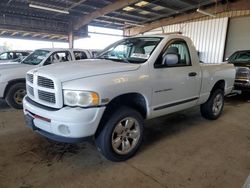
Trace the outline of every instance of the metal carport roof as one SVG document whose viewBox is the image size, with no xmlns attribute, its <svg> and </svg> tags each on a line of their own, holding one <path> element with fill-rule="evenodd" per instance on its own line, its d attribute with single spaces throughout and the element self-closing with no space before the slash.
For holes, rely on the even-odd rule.
<svg viewBox="0 0 250 188">
<path fill-rule="evenodd" d="M 228 1 L 212 0 L 142 0 L 63 0 L 1 0 L 0 5 L 0 37 L 11 37 L 28 38 L 65 41 L 68 40 L 68 35 L 73 29 L 75 37 L 83 37 L 88 35 L 87 26 L 88 25 L 119 29 L 127 29 L 135 27 L 143 27 L 143 25 L 165 18 L 169 18 L 188 13 L 195 12 L 198 7 L 208 7 L 218 3 L 223 3 Z M 55 12 L 47 9 L 50 9 L 64 11 L 64 13 Z M 38 8 L 32 8 L 31 5 L 45 8 L 46 10 Z"/>
</svg>

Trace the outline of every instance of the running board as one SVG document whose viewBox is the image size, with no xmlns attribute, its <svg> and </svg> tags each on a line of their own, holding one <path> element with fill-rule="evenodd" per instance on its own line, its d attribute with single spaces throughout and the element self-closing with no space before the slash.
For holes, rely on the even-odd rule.
<svg viewBox="0 0 250 188">
<path fill-rule="evenodd" d="M 229 94 L 225 96 L 228 97 L 232 97 L 243 93 L 242 92 L 241 90 L 234 90 Z"/>
</svg>

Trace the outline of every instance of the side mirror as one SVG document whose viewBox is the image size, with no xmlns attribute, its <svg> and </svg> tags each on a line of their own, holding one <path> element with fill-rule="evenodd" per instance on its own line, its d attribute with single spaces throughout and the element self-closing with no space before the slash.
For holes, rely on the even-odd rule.
<svg viewBox="0 0 250 188">
<path fill-rule="evenodd" d="M 180 58 L 179 55 L 175 54 L 165 54 L 167 55 L 163 56 L 162 63 L 162 65 L 169 66 L 174 66 L 179 63 Z"/>
</svg>

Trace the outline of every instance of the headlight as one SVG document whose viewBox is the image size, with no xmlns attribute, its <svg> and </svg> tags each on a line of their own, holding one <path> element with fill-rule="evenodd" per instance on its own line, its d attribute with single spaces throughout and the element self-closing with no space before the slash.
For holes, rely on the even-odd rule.
<svg viewBox="0 0 250 188">
<path fill-rule="evenodd" d="M 99 105 L 99 96 L 96 92 L 82 91 L 64 90 L 64 104 L 70 106 L 77 106 L 84 107 L 95 106 Z"/>
</svg>

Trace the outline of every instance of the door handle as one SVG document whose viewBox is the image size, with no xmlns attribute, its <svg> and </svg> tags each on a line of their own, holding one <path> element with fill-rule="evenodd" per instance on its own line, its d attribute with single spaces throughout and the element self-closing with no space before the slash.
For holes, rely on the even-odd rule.
<svg viewBox="0 0 250 188">
<path fill-rule="evenodd" d="M 198 74 L 195 72 L 190 72 L 189 75 L 189 77 L 194 77 Z"/>
</svg>

